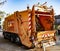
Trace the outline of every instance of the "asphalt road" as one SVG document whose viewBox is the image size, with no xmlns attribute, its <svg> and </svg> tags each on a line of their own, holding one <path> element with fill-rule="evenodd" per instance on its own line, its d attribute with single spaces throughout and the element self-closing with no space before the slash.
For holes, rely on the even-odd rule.
<svg viewBox="0 0 60 51">
<path fill-rule="evenodd" d="M 37 48 L 31 49 L 27 49 L 23 46 L 20 46 L 16 44 L 10 42 L 10 41 L 3 38 L 2 32 L 0 32 L 0 51 L 43 51 L 43 49 Z M 57 39 L 56 44 L 57 45 L 46 48 L 46 51 L 60 51 L 60 36 L 57 36 Z"/>
</svg>

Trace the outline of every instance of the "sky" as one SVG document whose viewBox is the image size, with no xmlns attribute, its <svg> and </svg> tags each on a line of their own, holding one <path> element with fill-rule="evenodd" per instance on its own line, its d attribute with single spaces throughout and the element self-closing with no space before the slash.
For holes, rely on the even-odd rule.
<svg viewBox="0 0 60 51">
<path fill-rule="evenodd" d="M 0 6 L 0 10 L 5 11 L 7 13 L 12 13 L 16 11 L 20 11 L 25 10 L 27 9 L 27 5 L 29 5 L 30 9 L 31 9 L 33 5 L 38 3 L 39 1 L 40 4 L 44 4 L 42 3 L 47 2 L 47 6 L 51 6 L 52 5 L 54 9 L 55 13 L 55 15 L 59 15 L 60 13 L 60 0 L 6 0 L 8 1 L 4 3 L 6 4 Z"/>
</svg>

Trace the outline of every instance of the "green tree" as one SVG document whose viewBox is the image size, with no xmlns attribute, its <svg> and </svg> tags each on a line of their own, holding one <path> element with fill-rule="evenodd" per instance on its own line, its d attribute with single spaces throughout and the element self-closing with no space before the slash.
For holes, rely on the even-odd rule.
<svg viewBox="0 0 60 51">
<path fill-rule="evenodd" d="M 5 12 L 0 10 L 0 30 L 2 26 L 2 23 L 6 14 Z M 0 6 L 4 5 L 6 1 L 7 0 L 0 0 Z"/>
</svg>

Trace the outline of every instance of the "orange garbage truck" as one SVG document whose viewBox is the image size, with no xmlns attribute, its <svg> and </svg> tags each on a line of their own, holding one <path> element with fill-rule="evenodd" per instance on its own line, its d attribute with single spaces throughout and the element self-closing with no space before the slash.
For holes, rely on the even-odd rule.
<svg viewBox="0 0 60 51">
<path fill-rule="evenodd" d="M 3 34 L 4 38 L 9 40 L 13 42 L 20 43 L 18 44 L 23 44 L 25 46 L 29 48 L 34 47 L 38 45 L 41 47 L 43 46 L 43 43 L 48 43 L 52 44 L 52 43 L 49 42 L 53 42 L 53 44 L 54 44 L 56 40 L 55 34 L 56 30 L 54 30 L 54 23 L 55 19 L 54 16 L 54 12 L 53 8 L 47 7 L 47 6 L 43 4 L 44 5 L 33 5 L 32 9 L 29 9 L 29 7 L 27 7 L 27 10 L 21 11 L 17 11 L 13 13 L 15 14 L 12 14 L 6 17 L 3 23 Z"/>
</svg>

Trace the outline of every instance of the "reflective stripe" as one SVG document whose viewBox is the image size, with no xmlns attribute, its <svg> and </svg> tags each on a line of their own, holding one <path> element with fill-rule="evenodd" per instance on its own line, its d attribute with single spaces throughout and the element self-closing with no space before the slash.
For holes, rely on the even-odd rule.
<svg viewBox="0 0 60 51">
<path fill-rule="evenodd" d="M 31 27 L 31 14 L 29 12 L 28 17 L 28 21 L 29 23 L 28 22 L 29 28 L 30 31 Z"/>
<path fill-rule="evenodd" d="M 28 28 L 29 38 L 31 34 L 31 14 L 29 12 L 28 17 Z"/>
<path fill-rule="evenodd" d="M 31 21 L 31 18 L 29 16 L 28 21 Z"/>
<path fill-rule="evenodd" d="M 49 37 L 51 35 L 47 34 L 43 34 L 42 37 Z"/>
</svg>

